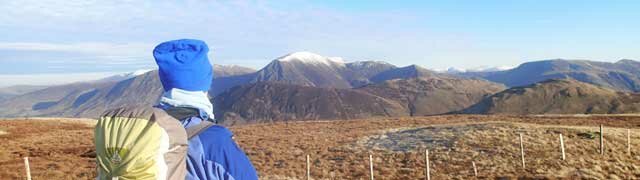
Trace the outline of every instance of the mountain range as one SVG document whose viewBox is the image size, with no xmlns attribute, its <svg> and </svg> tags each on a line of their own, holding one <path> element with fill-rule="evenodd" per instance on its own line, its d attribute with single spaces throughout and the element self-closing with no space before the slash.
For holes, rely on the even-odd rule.
<svg viewBox="0 0 640 180">
<path fill-rule="evenodd" d="M 519 114 L 552 113 L 632 113 L 637 111 L 632 104 L 638 101 L 633 92 L 640 92 L 640 63 L 632 60 L 622 60 L 614 63 L 580 60 L 565 60 L 561 59 L 529 62 L 512 69 L 492 71 L 457 71 L 437 72 L 415 65 L 400 67 L 381 61 L 368 61 L 346 62 L 341 58 L 323 56 L 309 52 L 296 52 L 277 58 L 259 70 L 233 65 L 213 65 L 214 77 L 209 93 L 214 104 L 217 117 L 230 124 L 295 120 L 348 119 L 382 116 L 418 116 L 451 113 L 470 113 L 489 114 L 496 113 Z M 21 93 L 9 94 L 0 99 L 0 116 L 8 117 L 41 116 L 95 117 L 106 109 L 124 105 L 152 105 L 157 101 L 162 92 L 156 70 L 102 80 L 30 89 Z M 586 107 L 577 107 L 565 105 L 546 105 L 546 103 L 569 100 L 575 103 L 586 103 L 589 98 L 599 100 Z M 539 107 L 553 107 L 554 111 L 540 111 Z M 13 89 L 0 89 L 0 95 Z M 577 94 L 565 93 L 566 89 Z M 513 102 L 535 102 L 530 104 Z M 585 92 L 594 96 L 584 96 Z M 566 79 L 549 81 L 551 79 Z"/>
<path fill-rule="evenodd" d="M 503 71 L 487 72 L 478 72 L 460 73 L 459 75 L 466 77 L 477 77 L 504 84 L 510 87 L 524 86 L 549 79 L 561 79 L 568 78 L 613 89 L 620 91 L 640 92 L 640 62 L 632 60 L 621 60 L 614 63 L 583 60 L 574 60 L 557 59 L 551 60 L 529 62 L 525 63 L 513 69 Z"/>
</svg>

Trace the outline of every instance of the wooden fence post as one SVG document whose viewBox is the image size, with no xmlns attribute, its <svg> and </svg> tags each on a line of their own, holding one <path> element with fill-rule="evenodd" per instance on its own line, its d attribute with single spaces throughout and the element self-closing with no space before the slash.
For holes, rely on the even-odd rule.
<svg viewBox="0 0 640 180">
<path fill-rule="evenodd" d="M 309 180 L 310 180 L 311 176 L 310 178 L 310 157 L 308 154 L 306 157 L 306 179 Z"/>
<path fill-rule="evenodd" d="M 600 144 L 600 154 L 603 155 L 604 155 L 604 146 L 603 131 L 603 125 L 600 125 L 600 142 L 599 140 Z"/>
<path fill-rule="evenodd" d="M 524 152 L 523 139 L 522 133 L 519 134 L 520 146 L 521 154 L 522 168 L 525 169 L 526 169 L 524 156 Z"/>
<path fill-rule="evenodd" d="M 477 177 L 478 175 L 478 173 L 476 165 L 474 161 L 472 161 L 473 170 L 474 172 L 474 176 Z"/>
<path fill-rule="evenodd" d="M 566 160 L 565 151 L 564 143 L 563 139 L 563 135 L 561 133 L 559 136 L 561 148 L 562 158 L 563 161 Z"/>
<path fill-rule="evenodd" d="M 370 165 L 369 163 L 370 167 L 370 179 L 373 180 L 374 180 L 374 176 L 373 165 L 373 161 L 372 154 L 369 154 L 369 159 Z"/>
<path fill-rule="evenodd" d="M 429 149 L 425 150 L 425 154 L 426 166 L 426 179 L 429 180 L 430 180 L 430 167 L 429 154 L 429 150 L 427 150 Z"/>
<path fill-rule="evenodd" d="M 631 134 L 630 129 L 627 129 L 627 152 L 630 157 L 632 153 L 631 152 Z"/>
<path fill-rule="evenodd" d="M 25 168 L 26 172 L 27 180 L 31 180 L 31 176 L 30 169 L 29 161 L 28 157 L 24 157 L 23 159 L 24 159 Z"/>
</svg>

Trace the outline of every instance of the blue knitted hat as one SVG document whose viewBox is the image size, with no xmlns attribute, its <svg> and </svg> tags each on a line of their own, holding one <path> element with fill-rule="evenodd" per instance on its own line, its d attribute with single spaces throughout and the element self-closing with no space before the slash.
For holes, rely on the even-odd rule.
<svg viewBox="0 0 640 180">
<path fill-rule="evenodd" d="M 176 88 L 189 91 L 208 91 L 211 85 L 213 76 L 212 67 L 208 59 L 207 54 L 209 50 L 205 42 L 200 40 L 186 39 L 181 39 L 162 43 L 155 47 L 153 53 L 155 60 L 159 67 L 159 76 L 164 89 L 166 91 Z"/>
</svg>

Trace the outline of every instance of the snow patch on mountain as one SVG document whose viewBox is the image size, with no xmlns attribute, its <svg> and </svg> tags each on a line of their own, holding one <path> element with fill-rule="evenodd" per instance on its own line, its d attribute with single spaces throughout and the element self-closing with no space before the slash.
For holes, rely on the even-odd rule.
<svg viewBox="0 0 640 180">
<path fill-rule="evenodd" d="M 301 51 L 303 52 L 298 52 L 292 53 L 277 59 L 278 61 L 283 62 L 291 62 L 295 61 L 300 62 L 311 64 L 322 64 L 331 66 L 331 65 L 335 64 L 340 65 L 344 65 L 344 59 L 340 57 L 326 57 L 311 52 Z"/>
<path fill-rule="evenodd" d="M 463 68 L 451 67 L 445 70 L 441 69 L 435 69 L 436 72 L 454 74 L 459 73 L 478 72 L 489 72 L 502 71 L 509 70 L 515 68 L 514 66 L 498 66 L 494 67 L 484 66 L 479 66 L 481 67 L 467 68 Z"/>
<path fill-rule="evenodd" d="M 349 66 L 359 68 L 370 68 L 375 66 L 380 65 L 395 66 L 391 64 L 383 61 L 358 61 L 354 62 L 348 63 Z"/>
</svg>

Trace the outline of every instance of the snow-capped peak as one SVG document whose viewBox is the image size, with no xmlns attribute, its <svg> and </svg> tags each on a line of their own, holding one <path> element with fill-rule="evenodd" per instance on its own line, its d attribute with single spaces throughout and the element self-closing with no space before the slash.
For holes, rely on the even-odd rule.
<svg viewBox="0 0 640 180">
<path fill-rule="evenodd" d="M 298 52 L 292 53 L 277 59 L 278 61 L 283 62 L 289 62 L 296 61 L 305 63 L 318 64 L 322 64 L 331 65 L 336 63 L 339 64 L 344 64 L 344 60 L 340 57 L 325 57 L 314 53 L 303 51 L 302 52 Z"/>
<path fill-rule="evenodd" d="M 441 69 L 435 69 L 435 71 L 445 73 L 455 74 L 458 73 L 477 72 L 488 72 L 503 71 L 515 68 L 512 66 L 499 66 L 493 67 L 485 66 L 481 66 L 479 67 L 470 68 L 464 69 L 466 68 L 461 68 L 451 67 L 445 70 Z"/>
</svg>

